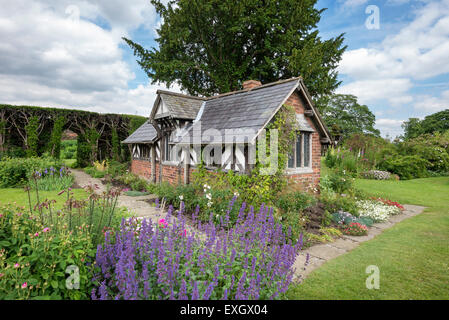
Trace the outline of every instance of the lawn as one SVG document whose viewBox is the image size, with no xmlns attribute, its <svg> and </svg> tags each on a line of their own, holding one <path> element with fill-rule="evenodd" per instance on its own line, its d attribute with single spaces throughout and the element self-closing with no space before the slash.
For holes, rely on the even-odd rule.
<svg viewBox="0 0 449 320">
<path fill-rule="evenodd" d="M 16 202 L 18 205 L 28 207 L 29 204 L 28 199 L 28 194 L 21 188 L 4 188 L 0 190 L 0 205 L 4 205 L 8 203 Z M 60 209 L 63 205 L 67 198 L 66 193 L 58 196 L 58 191 L 39 191 L 39 199 L 42 201 L 46 199 L 51 200 L 56 200 L 55 208 Z M 72 189 L 75 199 L 83 199 L 87 198 L 87 192 L 83 189 Z M 30 191 L 31 197 L 31 203 L 33 204 L 37 203 L 36 194 L 33 189 Z"/>
<path fill-rule="evenodd" d="M 423 213 L 417 216 L 407 219 L 382 233 L 372 240 L 364 243 L 352 251 L 335 259 L 329 261 L 309 275 L 307 279 L 300 285 L 292 286 L 288 292 L 289 299 L 449 299 L 449 177 L 440 177 L 403 181 L 356 180 L 356 186 L 370 194 L 387 198 L 406 204 L 422 205 L 428 207 Z M 377 265 L 380 270 L 380 289 L 367 289 L 365 283 L 367 276 L 365 270 L 368 265 Z"/>
<path fill-rule="evenodd" d="M 75 159 L 64 159 L 62 160 L 67 167 L 71 168 L 75 165 L 77 160 Z"/>
</svg>

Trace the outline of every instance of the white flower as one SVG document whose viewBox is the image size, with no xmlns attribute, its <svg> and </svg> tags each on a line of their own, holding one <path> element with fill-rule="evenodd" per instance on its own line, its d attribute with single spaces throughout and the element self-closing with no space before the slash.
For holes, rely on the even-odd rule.
<svg viewBox="0 0 449 320">
<path fill-rule="evenodd" d="M 235 193 L 234 191 L 234 196 L 239 197 L 239 193 L 236 191 Z"/>
<path fill-rule="evenodd" d="M 208 201 L 207 206 L 210 208 L 212 206 L 213 202 L 212 201 Z"/>
<path fill-rule="evenodd" d="M 211 200 L 212 198 L 212 197 L 211 193 L 207 193 L 206 196 L 207 199 Z"/>
<path fill-rule="evenodd" d="M 179 198 L 182 202 L 183 199 L 183 195 L 180 195 Z"/>
<path fill-rule="evenodd" d="M 356 202 L 360 216 L 361 217 L 367 217 L 371 218 L 375 222 L 381 222 L 387 220 L 390 215 L 394 215 L 400 213 L 400 209 L 396 207 L 386 205 L 378 201 L 365 200 L 361 200 Z"/>
</svg>

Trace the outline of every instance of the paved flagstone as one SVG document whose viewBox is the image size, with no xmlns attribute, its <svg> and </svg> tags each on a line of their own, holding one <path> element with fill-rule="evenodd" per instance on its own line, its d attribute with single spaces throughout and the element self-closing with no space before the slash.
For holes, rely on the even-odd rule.
<svg viewBox="0 0 449 320">
<path fill-rule="evenodd" d="M 302 281 L 311 272 L 319 267 L 327 261 L 335 258 L 357 247 L 361 243 L 372 239 L 385 230 L 406 219 L 421 213 L 426 207 L 411 205 L 404 205 L 405 210 L 400 214 L 390 217 L 388 221 L 374 224 L 370 227 L 366 236 L 349 236 L 345 235 L 333 242 L 324 244 L 315 245 L 305 250 L 301 251 L 297 257 L 293 267 L 295 271 L 294 281 Z"/>
</svg>

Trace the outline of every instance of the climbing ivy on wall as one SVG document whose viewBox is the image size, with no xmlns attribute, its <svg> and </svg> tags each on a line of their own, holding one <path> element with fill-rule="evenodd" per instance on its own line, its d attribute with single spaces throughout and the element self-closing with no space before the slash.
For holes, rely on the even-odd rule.
<svg viewBox="0 0 449 320">
<path fill-rule="evenodd" d="M 224 171 L 212 172 L 205 167 L 202 162 L 198 166 L 193 175 L 193 183 L 200 187 L 206 183 L 214 186 L 218 188 L 229 188 L 233 190 L 237 190 L 244 200 L 255 205 L 263 203 L 273 203 L 280 191 L 284 190 L 287 180 L 285 174 L 289 151 L 290 153 L 296 137 L 297 127 L 295 112 L 294 108 L 285 104 L 266 127 L 265 143 L 256 146 L 256 162 L 250 174 L 239 174 L 230 170 L 226 172 Z M 272 130 L 277 130 L 278 136 L 278 157 L 277 166 L 274 171 L 269 174 L 263 171 L 271 164 L 260 162 L 259 153 L 263 151 L 259 148 L 264 148 L 266 157 L 271 157 L 270 148 Z M 258 139 L 264 139 L 261 135 Z"/>
</svg>

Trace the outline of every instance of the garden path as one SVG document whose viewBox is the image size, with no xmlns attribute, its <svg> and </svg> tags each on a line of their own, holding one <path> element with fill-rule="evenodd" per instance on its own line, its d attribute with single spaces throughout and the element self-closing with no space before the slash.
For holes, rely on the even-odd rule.
<svg viewBox="0 0 449 320">
<path fill-rule="evenodd" d="M 118 198 L 118 206 L 123 207 L 127 207 L 129 211 L 133 213 L 136 217 L 141 218 L 150 218 L 154 222 L 158 222 L 165 214 L 144 200 L 152 199 L 156 196 L 150 195 L 133 197 L 124 195 L 120 195 Z M 83 171 L 76 169 L 71 169 L 71 171 L 74 176 L 76 184 L 82 187 L 92 184 L 98 186 L 96 192 L 100 194 L 105 191 L 107 187 L 102 183 L 100 179 L 92 177 Z"/>
<path fill-rule="evenodd" d="M 295 271 L 294 280 L 299 282 L 314 270 L 318 268 L 327 261 L 335 258 L 357 247 L 361 243 L 372 239 L 384 230 L 389 228 L 403 220 L 421 213 L 425 208 L 425 207 L 413 205 L 404 205 L 405 210 L 400 214 L 390 217 L 389 221 L 374 224 L 370 227 L 366 236 L 349 236 L 345 235 L 333 242 L 323 244 L 315 245 L 300 252 L 294 264 Z M 309 254 L 309 260 L 306 267 L 307 254 Z"/>
</svg>

